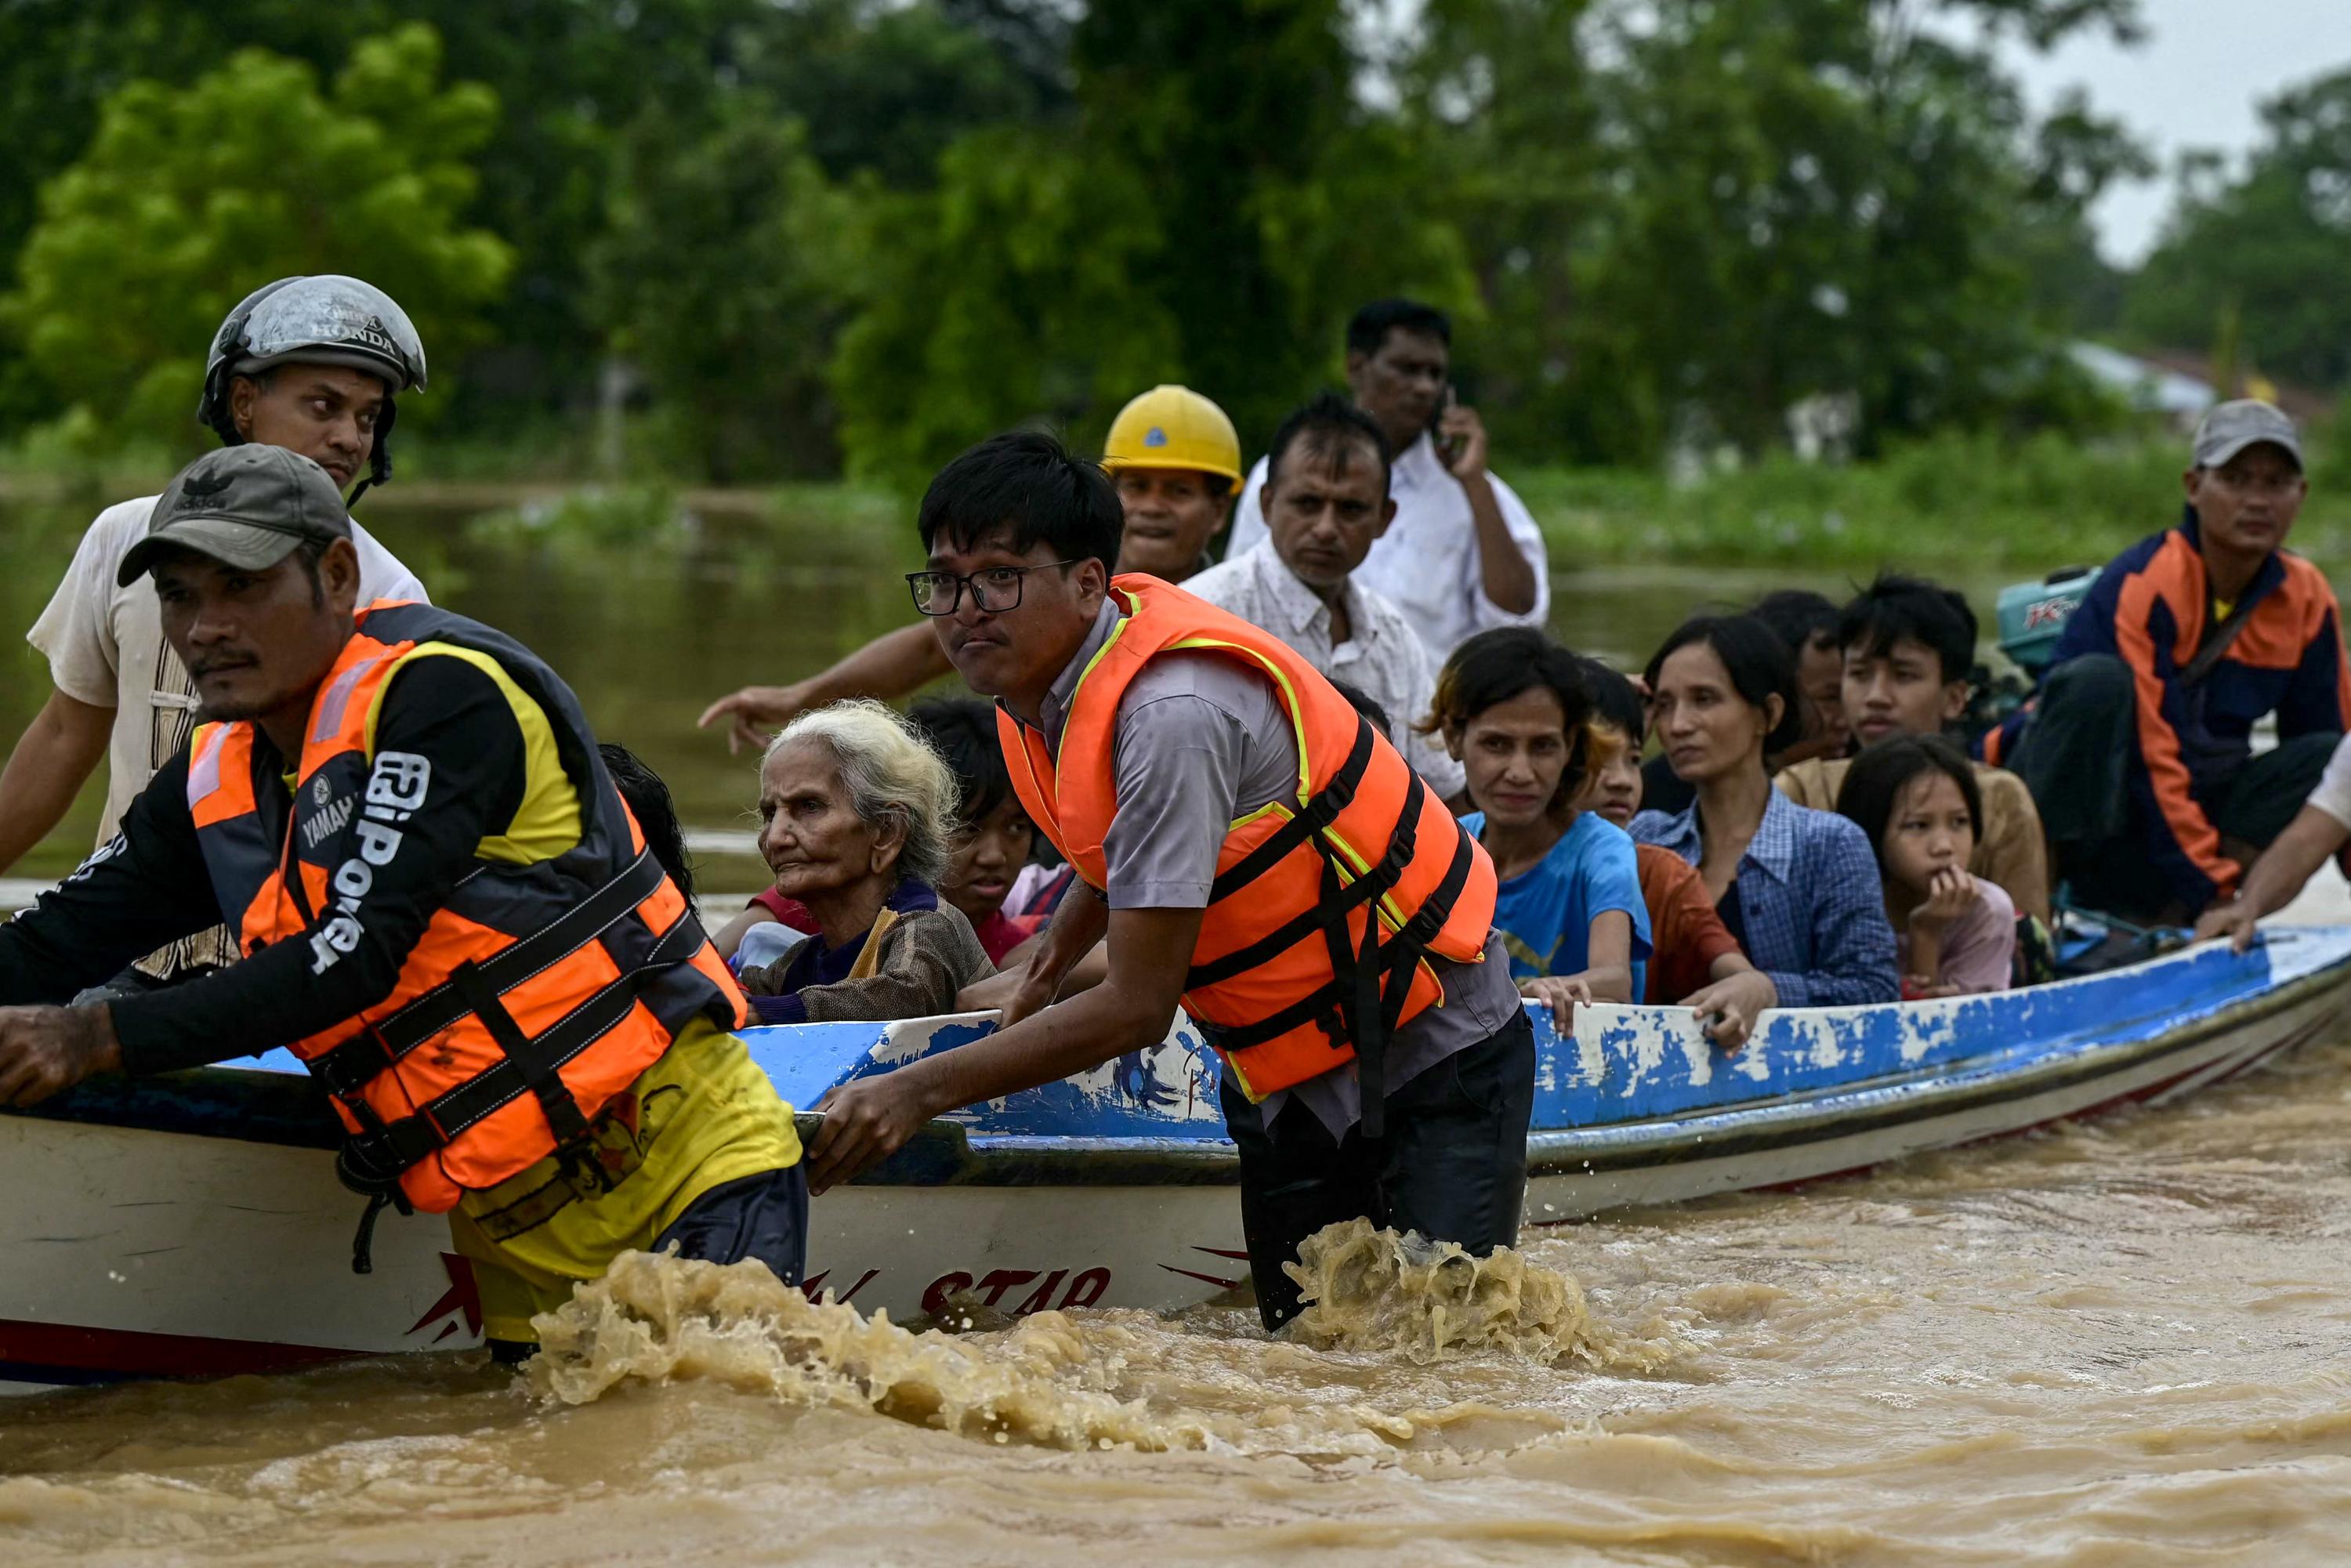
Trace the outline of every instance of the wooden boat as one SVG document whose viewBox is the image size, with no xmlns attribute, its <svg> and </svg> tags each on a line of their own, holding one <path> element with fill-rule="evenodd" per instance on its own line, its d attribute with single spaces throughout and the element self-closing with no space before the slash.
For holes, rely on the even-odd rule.
<svg viewBox="0 0 2351 1568">
<path fill-rule="evenodd" d="M 1990 997 L 1768 1014 L 1753 1042 L 1733 1056 L 1710 1048 L 1685 1009 L 1592 1007 L 1564 1040 L 1538 1016 L 1539 1073 L 1526 1220 L 1542 1228 L 1623 1207 L 1813 1180 L 2133 1102 L 2169 1099 L 2231 1075 L 2333 1027 L 2351 1003 L 2351 928 L 2279 928 L 2244 956 L 2209 944 L 2097 977 Z M 471 1275 L 438 1218 L 383 1217 L 370 1277 L 349 1266 L 359 1202 L 334 1182 L 331 1125 L 311 1082 L 280 1051 L 239 1067 L 87 1085 L 31 1113 L 0 1114 L 0 1387 L 30 1388 L 145 1375 L 203 1376 L 289 1368 L 353 1354 L 462 1347 L 480 1333 Z M 1181 1019 L 1161 1045 L 1081 1077 L 937 1121 L 883 1168 L 813 1205 L 809 1286 L 899 1318 L 938 1309 L 959 1291 L 1008 1313 L 1092 1305 L 1175 1309 L 1239 1283 L 1246 1271 L 1235 1197 L 1236 1156 L 1217 1113 L 1215 1057 Z M 754 1053 L 794 1105 L 812 1105 L 828 1086 L 968 1042 L 992 1026 L 983 1016 L 883 1026 L 816 1025 L 747 1031 Z"/>
</svg>

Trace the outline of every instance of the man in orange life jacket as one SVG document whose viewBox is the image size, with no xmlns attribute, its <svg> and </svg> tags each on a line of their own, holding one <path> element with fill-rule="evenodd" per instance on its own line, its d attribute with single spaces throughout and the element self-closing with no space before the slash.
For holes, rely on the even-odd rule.
<svg viewBox="0 0 2351 1568">
<path fill-rule="evenodd" d="M 1001 435 L 967 452 L 935 476 L 919 511 L 929 569 L 909 576 L 915 601 L 971 687 L 998 698 L 1008 763 L 1025 808 L 1081 875 L 1003 1005 L 1004 1028 L 976 1042 L 833 1091 L 810 1158 L 815 1190 L 857 1174 L 939 1113 L 1083 1071 L 1158 1040 L 1179 1000 L 1206 1026 L 1223 1062 L 1223 1105 L 1241 1157 L 1243 1218 L 1262 1319 L 1275 1328 L 1299 1311 L 1299 1292 L 1281 1270 L 1309 1234 L 1355 1216 L 1484 1251 L 1516 1239 L 1534 1075 L 1531 1033 L 1491 928 L 1497 885 L 1491 863 L 1380 733 L 1285 643 L 1150 575 L 1109 576 L 1121 535 L 1121 505 L 1105 475 L 1041 434 Z M 1108 979 L 1056 1002 L 1069 967 L 1107 936 Z M 1377 437 L 1316 460 L 1386 465 Z"/>
<path fill-rule="evenodd" d="M 0 934 L 0 1105 L 29 1105 L 96 1072 L 152 1073 L 288 1046 L 328 1088 L 347 1135 L 338 1171 L 371 1200 L 353 1260 L 365 1272 L 370 1222 L 384 1202 L 450 1214 L 457 1248 L 474 1260 L 489 1336 L 511 1357 L 536 1340 L 530 1321 L 631 1247 L 727 1260 L 755 1255 L 789 1281 L 802 1269 L 807 1194 L 790 1114 L 731 1030 L 742 1019 L 742 998 L 615 789 L 574 696 L 544 663 L 493 629 L 421 603 L 383 601 L 354 611 L 360 569 L 341 497 L 323 468 L 282 448 L 244 444 L 207 455 L 173 480 L 120 570 L 125 584 L 152 572 L 167 639 L 193 675 L 204 723 L 124 814 L 120 835 Z M 181 986 L 87 1006 L 54 1006 L 164 942 L 226 921 L 245 959 Z"/>
</svg>

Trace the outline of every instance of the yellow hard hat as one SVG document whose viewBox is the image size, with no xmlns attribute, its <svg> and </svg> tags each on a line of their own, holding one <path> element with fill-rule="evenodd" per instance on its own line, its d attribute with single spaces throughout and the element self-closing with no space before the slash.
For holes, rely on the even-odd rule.
<svg viewBox="0 0 2351 1568">
<path fill-rule="evenodd" d="M 1243 481 L 1238 438 L 1229 417 L 1209 399 L 1181 385 L 1163 384 L 1129 401 L 1113 422 L 1105 444 L 1103 467 L 1113 471 L 1122 466 L 1187 469 L 1217 475 L 1228 481 L 1229 492 L 1238 492 Z"/>
</svg>

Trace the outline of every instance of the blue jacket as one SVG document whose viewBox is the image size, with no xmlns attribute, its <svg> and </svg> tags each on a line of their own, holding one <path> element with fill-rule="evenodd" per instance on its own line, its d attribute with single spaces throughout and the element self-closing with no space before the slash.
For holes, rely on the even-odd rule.
<svg viewBox="0 0 2351 1568">
<path fill-rule="evenodd" d="M 2136 751 L 2128 783 L 2140 817 L 2152 824 L 2147 853 L 2192 908 L 2231 888 L 2235 872 L 2223 857 L 2209 809 L 2251 753 L 2251 732 L 2258 720 L 2274 712 L 2281 739 L 2351 729 L 2351 666 L 2346 666 L 2337 601 L 2323 572 L 2288 550 L 2272 552 L 2246 591 L 2247 618 L 2231 645 L 2192 690 L 2180 678 L 2202 643 L 2214 612 L 2193 507 L 2178 527 L 2139 541 L 2111 561 L 2064 629 L 2050 668 L 2087 653 L 2116 657 L 2131 671 L 2137 696 Z M 2012 751 L 2028 718 L 2018 714 L 1983 738 L 1984 760 L 1997 764 Z"/>
<path fill-rule="evenodd" d="M 1736 877 L 1747 956 L 1773 980 L 1782 1007 L 1827 1006 L 1896 1001 L 1900 988 L 1895 936 L 1885 910 L 1881 873 L 1873 849 L 1860 827 L 1844 816 L 1799 807 L 1774 788 L 1767 791 L 1766 811 L 1740 862 Z M 1643 811 L 1630 828 L 1636 842 L 1656 844 L 1697 865 L 1703 852 L 1696 801 L 1680 812 Z"/>
</svg>

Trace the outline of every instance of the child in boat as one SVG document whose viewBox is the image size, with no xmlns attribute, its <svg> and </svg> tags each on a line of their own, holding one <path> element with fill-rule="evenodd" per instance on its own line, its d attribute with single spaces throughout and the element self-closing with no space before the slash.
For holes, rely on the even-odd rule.
<svg viewBox="0 0 2351 1568">
<path fill-rule="evenodd" d="M 1042 927 L 1045 915 L 1008 915 L 1004 907 L 1017 876 L 1029 860 L 1036 831 L 1015 794 L 1004 762 L 993 705 L 971 699 L 933 698 L 915 702 L 908 712 L 913 723 L 955 776 L 957 788 L 956 840 L 948 873 L 939 887 L 940 895 L 965 915 L 992 962 L 999 966 Z"/>
<path fill-rule="evenodd" d="M 960 988 L 996 971 L 965 915 L 935 891 L 950 864 L 956 825 L 956 782 L 947 767 L 903 717 L 878 703 L 856 699 L 800 715 L 770 744 L 760 770 L 760 850 L 781 894 L 805 905 L 814 932 L 773 963 L 737 966 L 741 986 L 762 1023 L 906 1019 L 952 1012 Z"/>
<path fill-rule="evenodd" d="M 1642 1000 L 1652 1005 L 1681 1005 L 1737 976 L 1748 977 L 1738 988 L 1753 998 L 1747 1017 L 1771 1004 L 1759 989 L 1760 977 L 1707 897 L 1698 869 L 1670 852 L 1651 844 L 1635 845 L 1642 895 L 1649 915 L 1653 944 Z M 1586 660 L 1583 670 L 1594 698 L 1593 727 L 1604 742 L 1585 792 L 1583 806 L 1627 831 L 1643 806 L 1644 771 L 1638 759 L 1646 719 L 1641 699 L 1629 678 L 1594 660 Z"/>
<path fill-rule="evenodd" d="M 1533 628 L 1507 627 L 1478 633 L 1457 649 L 1438 676 L 1429 727 L 1464 766 L 1473 811 L 1461 820 L 1493 858 L 1500 882 L 1496 918 L 1521 994 L 1548 1004 L 1562 1033 L 1570 1028 L 1574 1002 L 1630 1002 L 1642 996 L 1650 948 L 1649 915 L 1641 893 L 1633 841 L 1622 828 L 1577 804 L 1603 744 L 1592 728 L 1593 703 L 1577 657 Z"/>
<path fill-rule="evenodd" d="M 1941 736 L 1899 735 L 1868 747 L 1853 761 L 1837 796 L 1837 811 L 1861 827 L 1876 851 L 1890 919 L 1895 925 L 1906 998 L 2004 990 L 2011 985 L 2016 938 L 2015 907 L 2004 889 L 1966 870 L 1980 832 L 1983 805 L 1974 771 L 1963 751 Z"/>
</svg>

